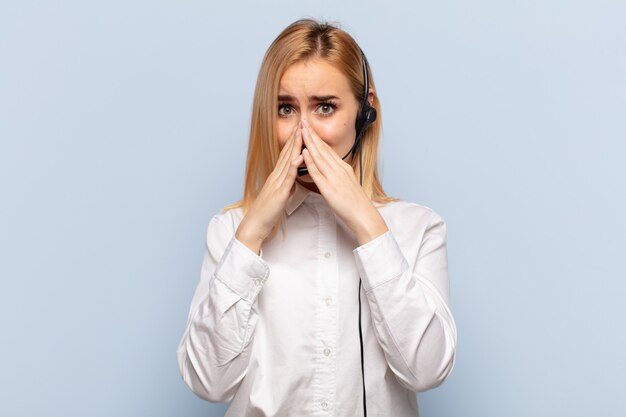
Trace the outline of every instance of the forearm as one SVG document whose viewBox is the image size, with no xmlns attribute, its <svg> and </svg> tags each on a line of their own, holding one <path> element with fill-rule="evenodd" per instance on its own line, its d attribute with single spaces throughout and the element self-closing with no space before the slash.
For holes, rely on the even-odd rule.
<svg viewBox="0 0 626 417">
<path fill-rule="evenodd" d="M 359 247 L 371 241 L 380 236 L 389 230 L 383 218 L 375 207 L 370 204 L 363 209 L 354 221 L 353 231 Z"/>
<path fill-rule="evenodd" d="M 390 366 L 403 385 L 415 392 L 423 391 L 437 386 L 443 382 L 450 372 L 454 364 L 456 340 L 456 333 L 454 321 L 447 308 L 437 293 L 423 280 L 418 277 L 412 277 L 409 270 L 368 290 L 366 294 L 370 308 L 375 331 Z"/>
<path fill-rule="evenodd" d="M 260 250 L 264 239 L 253 231 L 256 230 L 249 224 L 248 220 L 245 216 L 244 218 L 238 227 L 235 234 L 236 239 L 242 243 L 252 251 L 258 255 L 260 254 Z"/>
<path fill-rule="evenodd" d="M 233 396 L 248 367 L 250 348 L 258 316 L 256 308 L 256 298 L 269 273 L 267 265 L 239 241 L 232 239 L 224 252 L 223 256 L 212 272 L 205 256 L 201 283 L 196 291 L 183 337 L 180 342 L 177 353 L 180 372 L 186 384 L 200 397 L 215 402 L 226 402 Z"/>
<path fill-rule="evenodd" d="M 411 249 L 407 253 L 412 256 L 410 263 L 401 250 L 391 231 L 355 249 L 356 262 L 372 315 L 373 327 L 390 367 L 403 385 L 414 391 L 422 391 L 439 385 L 451 371 L 454 365 L 456 346 L 456 329 L 449 305 L 446 246 L 445 241 L 445 224 L 435 218 L 426 231 L 415 230 L 416 240 L 420 238 L 418 233 L 423 233 L 422 243 L 417 254 Z"/>
<path fill-rule="evenodd" d="M 242 300 L 238 302 L 228 311 L 221 318 L 215 314 L 205 318 L 201 312 L 211 304 L 217 304 L 218 300 L 210 300 L 200 305 L 200 310 L 195 318 L 191 320 L 181 341 L 177 352 L 179 366 L 182 378 L 192 391 L 200 397 L 213 402 L 227 402 L 233 397 L 239 384 L 245 375 L 249 361 L 250 340 L 252 339 L 256 320 L 256 314 L 245 315 L 246 303 Z M 241 318 L 246 329 L 240 329 L 236 323 Z"/>
</svg>

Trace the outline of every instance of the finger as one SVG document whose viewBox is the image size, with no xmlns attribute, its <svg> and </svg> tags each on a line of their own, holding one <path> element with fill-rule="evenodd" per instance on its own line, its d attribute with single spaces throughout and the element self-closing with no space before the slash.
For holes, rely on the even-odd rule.
<svg viewBox="0 0 626 417">
<path fill-rule="evenodd" d="M 307 148 L 319 171 L 323 172 L 325 175 L 330 176 L 335 169 L 330 164 L 330 158 L 328 155 L 328 151 L 321 147 L 320 142 L 323 142 L 306 121 L 304 121 L 303 138 Z M 334 153 L 333 149 L 329 150 Z"/>
<path fill-rule="evenodd" d="M 284 158 L 288 157 L 290 154 L 292 138 L 293 138 L 299 127 L 298 123 L 293 129 L 288 140 L 287 141 L 283 146 L 283 147 L 280 152 L 279 157 L 276 163 L 276 167 L 280 166 L 280 164 L 284 162 Z"/>
<path fill-rule="evenodd" d="M 289 147 L 288 151 L 284 158 L 282 159 L 278 174 L 279 180 L 284 179 L 289 169 L 289 165 L 291 161 L 294 157 L 294 150 L 297 149 L 297 140 L 301 133 L 300 124 L 298 124 L 294 130 L 288 142 L 285 146 L 285 148 Z"/>
<path fill-rule="evenodd" d="M 290 189 L 294 182 L 297 175 L 297 170 L 304 160 L 304 156 L 301 154 L 294 159 L 290 162 L 288 172 L 283 183 L 288 185 Z"/>
<path fill-rule="evenodd" d="M 286 158 L 290 155 L 292 139 L 294 135 L 298 128 L 297 124 L 292 130 L 290 134 L 289 138 L 285 143 L 280 151 L 279 156 L 276 162 L 274 167 L 274 171 L 280 171 L 279 167 L 282 167 Z"/>
<path fill-rule="evenodd" d="M 326 150 L 325 154 L 329 156 L 329 164 L 334 167 L 342 169 L 351 168 L 349 164 L 337 154 L 333 148 L 320 138 L 317 134 L 315 137 L 319 148 L 323 150 Z"/>
<path fill-rule="evenodd" d="M 318 148 L 323 151 L 324 150 L 328 151 L 332 156 L 337 156 L 337 155 L 334 151 L 331 146 L 321 139 L 317 133 L 310 125 L 307 120 L 304 120 L 304 123 L 311 137 L 314 141 Z"/>
<path fill-rule="evenodd" d="M 302 154 L 309 174 L 313 180 L 320 190 L 325 186 L 326 182 L 326 177 L 321 173 L 312 157 L 308 147 L 303 150 Z"/>
<path fill-rule="evenodd" d="M 328 165 L 329 168 L 333 169 L 335 174 L 337 174 L 338 170 L 345 172 L 348 174 L 354 174 L 354 168 L 337 154 L 332 147 L 320 138 L 312 128 L 309 128 L 310 135 L 320 151 L 319 153 L 324 159 Z M 316 160 L 318 167 L 323 167 L 323 164 Z"/>
<path fill-rule="evenodd" d="M 299 127 L 299 129 L 297 130 L 295 134 L 295 138 L 293 146 L 291 156 L 291 160 L 299 155 L 301 155 L 302 145 L 302 125 L 300 122 Z"/>
</svg>

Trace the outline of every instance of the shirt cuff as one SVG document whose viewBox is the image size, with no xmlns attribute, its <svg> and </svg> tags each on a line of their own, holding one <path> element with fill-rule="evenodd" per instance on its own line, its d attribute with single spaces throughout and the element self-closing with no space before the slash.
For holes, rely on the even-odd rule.
<svg viewBox="0 0 626 417">
<path fill-rule="evenodd" d="M 353 251 L 355 257 L 357 268 L 366 292 L 400 275 L 407 270 L 409 266 L 393 234 L 389 231 L 360 246 L 355 248 Z"/>
<path fill-rule="evenodd" d="M 265 261 L 261 258 L 262 252 L 258 255 L 233 236 L 227 247 L 217 268 L 215 273 L 216 277 L 241 297 L 250 301 L 254 300 L 269 275 L 269 268 Z"/>
</svg>

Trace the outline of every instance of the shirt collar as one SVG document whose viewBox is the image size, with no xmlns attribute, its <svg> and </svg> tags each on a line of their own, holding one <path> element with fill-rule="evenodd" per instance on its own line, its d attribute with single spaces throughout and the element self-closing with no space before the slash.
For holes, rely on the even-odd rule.
<svg viewBox="0 0 626 417">
<path fill-rule="evenodd" d="M 313 200 L 320 201 L 324 198 L 319 194 L 312 191 L 303 186 L 296 181 L 295 184 L 295 189 L 288 199 L 285 209 L 287 216 L 291 215 L 304 201 L 308 197 Z"/>
</svg>

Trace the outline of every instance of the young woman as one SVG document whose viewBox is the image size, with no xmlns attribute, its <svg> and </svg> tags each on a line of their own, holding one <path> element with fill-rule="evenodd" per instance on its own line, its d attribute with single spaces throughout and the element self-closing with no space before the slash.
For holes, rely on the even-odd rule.
<svg viewBox="0 0 626 417">
<path fill-rule="evenodd" d="M 450 373 L 455 362 L 456 330 L 450 307 L 447 270 L 446 226 L 440 214 L 425 206 L 387 197 L 376 173 L 381 108 L 366 58 L 352 37 L 337 27 L 307 19 L 292 23 L 271 44 L 262 63 L 255 90 L 243 199 L 217 213 L 209 222 L 200 281 L 191 303 L 186 328 L 178 349 L 178 362 L 184 382 L 200 397 L 213 402 L 232 402 L 226 416 L 393 416 L 406 417 L 419 415 L 415 393 L 439 386 Z"/>
</svg>

